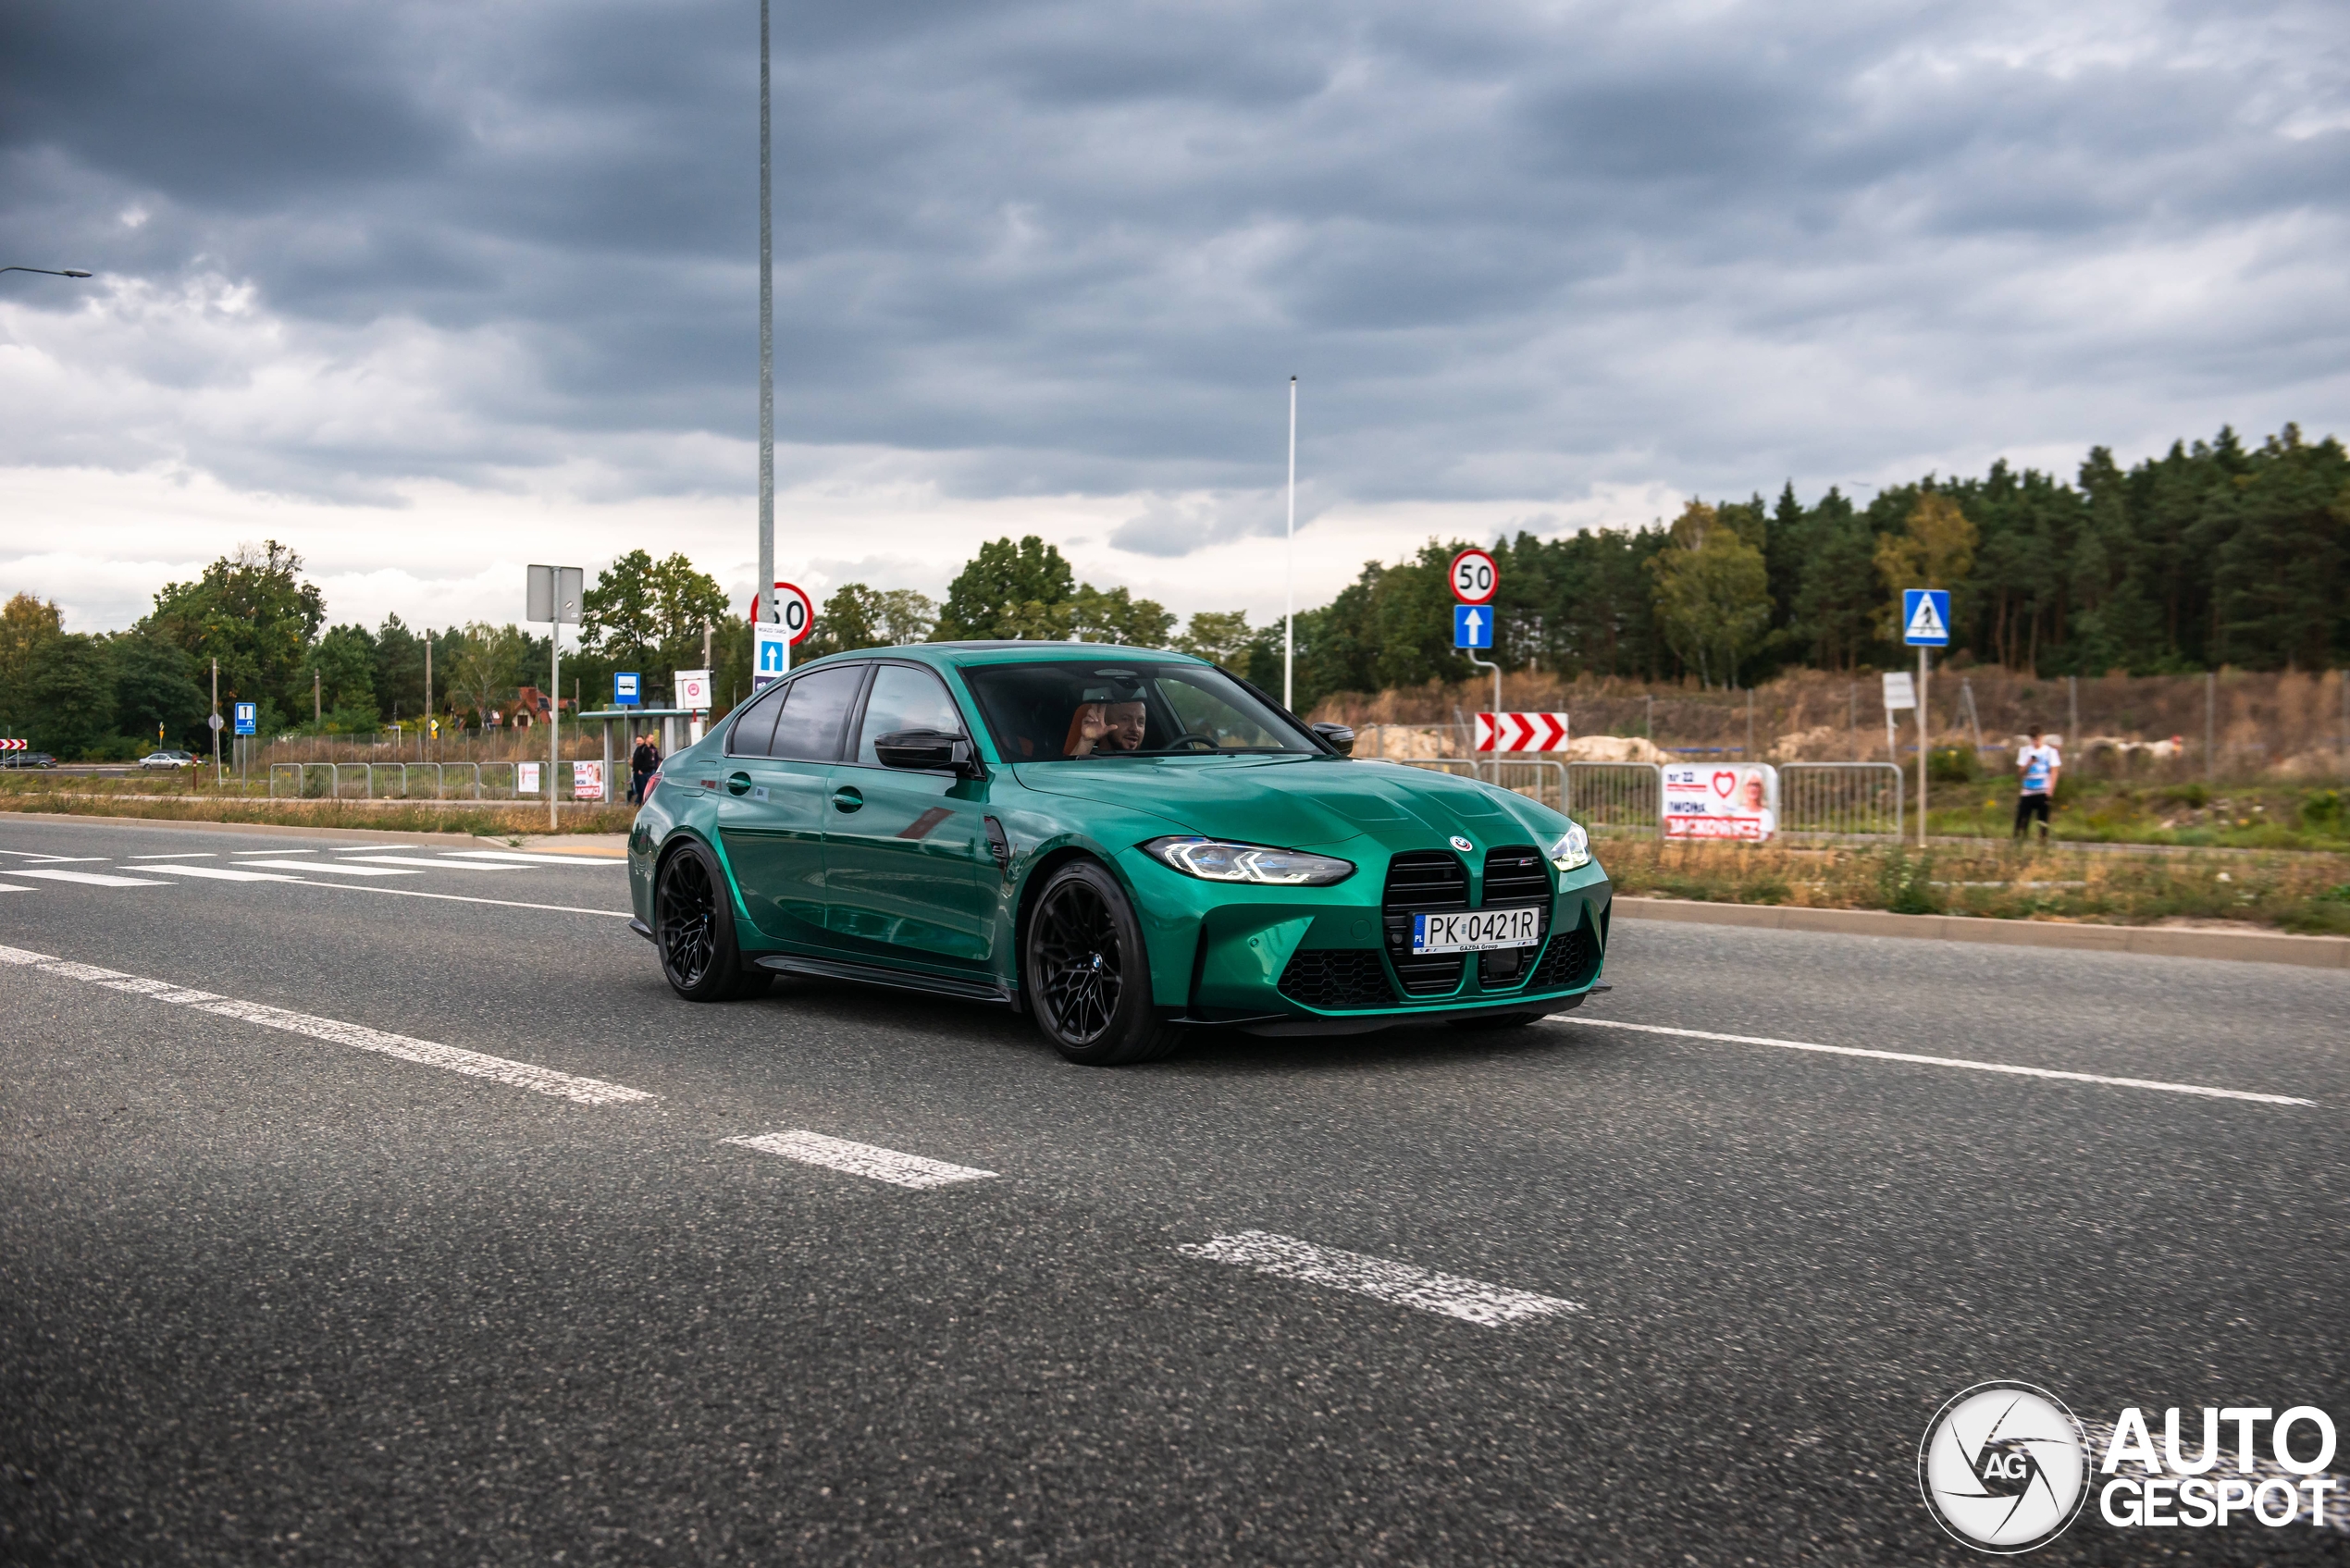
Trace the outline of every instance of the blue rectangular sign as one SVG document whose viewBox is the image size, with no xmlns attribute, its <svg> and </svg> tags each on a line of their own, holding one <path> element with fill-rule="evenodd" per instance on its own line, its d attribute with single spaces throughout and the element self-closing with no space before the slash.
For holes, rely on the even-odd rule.
<svg viewBox="0 0 2350 1568">
<path fill-rule="evenodd" d="M 1903 611 L 1904 643 L 1910 646 L 1946 647 L 1949 644 L 1949 595 L 1948 590 L 1919 588 L 1903 590 Z"/>
<path fill-rule="evenodd" d="M 613 674 L 615 706 L 641 706 L 640 690 L 640 673 L 617 673 Z"/>
<path fill-rule="evenodd" d="M 1490 649 L 1493 644 L 1494 612 L 1490 605 L 1456 605 L 1454 609 L 1455 625 L 1455 648 L 1465 649 Z"/>
<path fill-rule="evenodd" d="M 241 736 L 254 735 L 257 730 L 256 704 L 250 702 L 238 702 L 233 704 L 234 717 L 234 734 Z"/>
</svg>

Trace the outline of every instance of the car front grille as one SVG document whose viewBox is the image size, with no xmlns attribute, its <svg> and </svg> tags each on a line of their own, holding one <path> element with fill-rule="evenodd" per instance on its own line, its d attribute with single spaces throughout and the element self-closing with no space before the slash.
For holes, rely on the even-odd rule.
<svg viewBox="0 0 2350 1568">
<path fill-rule="evenodd" d="M 1589 979 L 1596 958 L 1588 927 L 1579 926 L 1572 931 L 1554 934 L 1526 989 L 1535 991 L 1567 989 L 1583 983 Z"/>
<path fill-rule="evenodd" d="M 1391 1006 L 1396 1000 L 1378 951 L 1369 949 L 1334 950 L 1302 949 L 1294 955 L 1283 973 L 1278 987 L 1282 994 L 1305 1006 L 1326 1010 Z"/>
<path fill-rule="evenodd" d="M 1414 957 L 1411 953 L 1411 915 L 1416 912 L 1443 912 L 1469 908 L 1467 873 L 1457 857 L 1441 851 L 1415 851 L 1398 855 L 1391 861 L 1383 895 L 1383 921 L 1388 955 L 1406 994 L 1440 994 L 1453 990 L 1461 982 L 1462 955 L 1449 954 Z"/>
<path fill-rule="evenodd" d="M 1531 905 L 1543 910 L 1546 926 L 1552 895 L 1551 882 L 1539 852 L 1531 846 L 1501 846 L 1489 852 L 1485 862 L 1482 888 L 1484 908 Z M 1479 955 L 1479 983 L 1485 989 L 1509 988 L 1525 977 L 1539 947 L 1492 950 Z"/>
</svg>

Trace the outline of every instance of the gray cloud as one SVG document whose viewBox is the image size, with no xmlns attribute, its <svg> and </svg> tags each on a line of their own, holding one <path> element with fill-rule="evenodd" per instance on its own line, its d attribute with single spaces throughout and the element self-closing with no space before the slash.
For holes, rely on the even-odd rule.
<svg viewBox="0 0 2350 1568">
<path fill-rule="evenodd" d="M 1375 5 L 1219 7 L 1071 3 L 779 7 L 776 25 L 779 427 L 810 463 L 832 449 L 892 450 L 953 494 L 1181 493 L 1117 527 L 1112 542 L 1154 556 L 1262 530 L 1248 499 L 1279 480 L 1282 383 L 1305 377 L 1305 461 L 1330 500 L 1552 497 L 1651 479 L 1702 490 L 1825 483 L 2024 447 L 2150 442 L 2218 424 L 2341 426 L 2350 308 L 2341 289 L 2350 74 L 2339 17 L 2322 5 L 1788 6 L 1703 9 Z M 67 399 L 8 417 L 0 459 L 27 463 L 182 462 L 238 485 L 333 497 L 427 475 L 478 486 L 588 458 L 615 494 L 747 490 L 727 446 L 753 431 L 756 14 L 751 5 L 212 3 L 184 6 L 18 4 L 0 19 L 0 227 L 13 253 L 101 268 L 104 301 L 11 288 L 24 343 L 112 390 L 113 421 Z M 217 306 L 157 302 L 243 285 L 245 333 Z"/>
</svg>

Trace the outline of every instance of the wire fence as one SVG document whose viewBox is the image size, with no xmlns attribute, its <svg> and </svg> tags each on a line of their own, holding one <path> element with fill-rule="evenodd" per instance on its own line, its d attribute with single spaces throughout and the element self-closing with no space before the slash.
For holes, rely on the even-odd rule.
<svg viewBox="0 0 2350 1568">
<path fill-rule="evenodd" d="M 1780 783 L 1778 821 L 1780 831 L 1843 834 L 1901 834 L 1906 790 L 1904 771 L 1887 762 L 1787 763 L 1778 770 Z"/>
</svg>

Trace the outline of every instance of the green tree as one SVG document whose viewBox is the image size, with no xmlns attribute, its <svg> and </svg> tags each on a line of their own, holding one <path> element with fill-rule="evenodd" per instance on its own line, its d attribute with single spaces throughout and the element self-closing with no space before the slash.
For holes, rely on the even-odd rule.
<svg viewBox="0 0 2350 1568">
<path fill-rule="evenodd" d="M 1904 590 L 1919 586 L 1952 590 L 1951 620 L 1956 623 L 1966 614 L 1963 600 L 1978 539 L 1977 530 L 1954 500 L 1930 489 L 1920 495 L 1908 515 L 1902 533 L 1878 538 L 1874 556 L 1876 572 L 1889 596 L 1879 622 L 1889 641 L 1899 642 L 1903 631 L 1899 623 Z"/>
<path fill-rule="evenodd" d="M 1815 667 L 1842 671 L 1853 670 L 1874 641 L 1873 571 L 1874 537 L 1867 523 L 1833 486 L 1817 505 L 1806 512 L 1802 533 L 1806 546 L 1798 568 L 1791 627 Z"/>
<path fill-rule="evenodd" d="M 121 729 L 149 744 L 179 744 L 192 749 L 209 710 L 207 692 L 195 680 L 195 666 L 184 650 L 164 638 L 134 630 L 111 638 L 116 722 Z"/>
<path fill-rule="evenodd" d="M 410 630 L 397 614 L 388 615 L 374 635 L 372 685 L 375 697 L 386 718 L 413 722 L 425 712 L 425 640 Z"/>
<path fill-rule="evenodd" d="M 248 545 L 209 565 L 195 583 L 168 583 L 155 597 L 155 609 L 141 625 L 178 645 L 209 673 L 209 661 L 218 658 L 223 708 L 233 699 L 272 701 L 281 712 L 307 711 L 310 700 L 308 650 L 325 620 L 324 599 L 315 585 L 299 581 L 303 559 L 290 549 L 269 539 L 260 550 Z"/>
<path fill-rule="evenodd" d="M 840 652 L 880 646 L 886 640 L 879 626 L 884 612 L 883 595 L 860 582 L 841 585 L 828 599 L 807 636 L 795 650 L 795 661 L 803 661 Z"/>
<path fill-rule="evenodd" d="M 1069 631 L 1083 641 L 1144 648 L 1166 647 L 1176 618 L 1153 599 L 1133 599 L 1126 587 L 1105 591 L 1082 584 L 1069 602 Z"/>
<path fill-rule="evenodd" d="M 664 638 L 653 580 L 654 563 L 649 553 L 640 549 L 625 552 L 604 569 L 583 593 L 581 647 L 614 669 L 646 671 Z"/>
<path fill-rule="evenodd" d="M 363 625 L 348 624 L 331 627 L 312 649 L 307 667 L 317 678 L 304 697 L 315 696 L 324 710 L 324 722 L 329 730 L 346 733 L 372 731 L 381 717 L 374 684 L 377 652 L 376 638 Z"/>
<path fill-rule="evenodd" d="M 29 662 L 27 687 L 30 737 L 34 747 L 53 752 L 63 758 L 78 758 L 104 746 L 115 731 L 114 668 L 104 639 L 85 634 L 62 634 L 37 645 Z"/>
<path fill-rule="evenodd" d="M 1235 668 L 1253 639 L 1245 611 L 1198 611 L 1192 616 L 1186 630 L 1174 645 L 1176 649 L 1229 668 Z M 1280 628 L 1277 623 L 1273 627 L 1277 639 Z"/>
<path fill-rule="evenodd" d="M 29 593 L 19 592 L 0 611 L 0 725 L 11 737 L 23 738 L 32 712 L 29 691 L 31 673 L 36 655 L 49 643 L 63 636 L 61 613 L 55 601 L 43 601 Z"/>
<path fill-rule="evenodd" d="M 1058 550 L 1037 536 L 1027 536 L 1016 543 L 1008 537 L 986 543 L 952 582 L 934 634 L 935 640 L 971 640 L 1006 638 L 1057 640 L 1068 636 L 1070 614 L 1067 607 L 1074 593 L 1074 574 Z"/>
<path fill-rule="evenodd" d="M 486 724 L 488 713 L 501 707 L 518 685 L 519 667 L 526 649 L 526 642 L 516 626 L 473 623 L 464 628 L 447 678 L 447 694 L 455 711 L 474 713 L 476 727 Z"/>
<path fill-rule="evenodd" d="M 1702 685 L 1736 685 L 1740 659 L 1766 632 L 1770 616 L 1767 573 L 1762 552 L 1711 507 L 1692 500 L 1671 529 L 1671 545 L 1651 562 L 1656 584 L 1658 614 L 1672 647 L 1687 663 L 1695 667 Z"/>
<path fill-rule="evenodd" d="M 939 618 L 939 606 L 925 595 L 911 589 L 893 589 L 881 592 L 878 623 L 884 641 L 892 646 L 904 646 L 929 641 Z"/>
</svg>

